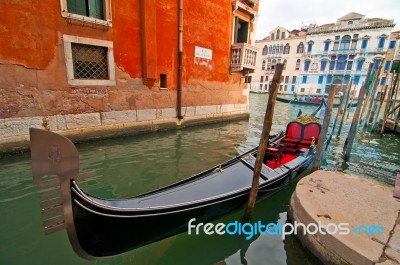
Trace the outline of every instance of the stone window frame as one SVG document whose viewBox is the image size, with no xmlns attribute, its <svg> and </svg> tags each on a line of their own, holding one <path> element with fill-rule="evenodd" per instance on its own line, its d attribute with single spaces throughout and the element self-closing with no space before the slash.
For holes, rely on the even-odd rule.
<svg viewBox="0 0 400 265">
<path fill-rule="evenodd" d="M 103 20 L 96 18 L 81 15 L 73 13 L 68 12 L 67 1 L 68 0 L 60 0 L 61 12 L 62 17 L 70 19 L 74 19 L 77 20 L 91 23 L 95 24 L 104 25 L 111 27 L 112 25 L 112 18 L 111 1 L 113 0 L 103 0 L 104 2 L 104 12 L 105 20 Z"/>
<path fill-rule="evenodd" d="M 115 73 L 115 64 L 113 52 L 113 42 L 109 41 L 95 39 L 68 35 L 63 35 L 64 49 L 66 63 L 67 77 L 69 85 L 80 86 L 116 86 Z M 107 80 L 97 79 L 75 79 L 74 74 L 71 43 L 74 43 L 103 47 L 107 47 L 107 62 L 108 72 L 109 76 Z"/>
</svg>

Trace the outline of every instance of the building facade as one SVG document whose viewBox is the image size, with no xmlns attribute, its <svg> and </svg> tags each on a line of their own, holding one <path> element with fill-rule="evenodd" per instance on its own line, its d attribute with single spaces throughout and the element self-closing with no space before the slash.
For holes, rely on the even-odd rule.
<svg viewBox="0 0 400 265">
<path fill-rule="evenodd" d="M 377 69 L 384 61 L 385 56 L 389 46 L 389 37 L 394 25 L 393 20 L 377 18 L 368 19 L 363 15 L 354 12 L 338 19 L 337 23 L 328 24 L 308 29 L 306 37 L 306 47 L 304 60 L 301 69 L 299 87 L 298 93 L 312 94 L 329 93 L 331 86 L 336 83 L 339 87 L 339 90 L 343 90 L 352 77 L 354 86 L 358 88 L 364 83 L 369 63 L 373 63 L 373 69 Z"/>
<path fill-rule="evenodd" d="M 143 0 L 139 1 L 118 0 L 94 0 L 76 1 L 72 0 L 40 1 L 34 5 L 29 1 L 0 2 L 3 15 L 0 19 L 0 115 L 0 150 L 9 149 L 10 143 L 27 140 L 28 127 L 43 128 L 68 134 L 105 131 L 115 134 L 122 130 L 127 132 L 138 127 L 154 130 L 164 126 L 172 127 L 196 120 L 222 119 L 248 116 L 248 91 L 243 77 L 256 68 L 257 49 L 253 46 L 255 24 L 259 1 L 251 0 L 194 1 Z"/>
<path fill-rule="evenodd" d="M 299 76 L 301 62 L 304 56 L 304 51 L 306 36 L 306 32 L 297 30 L 289 31 L 281 27 L 277 27 L 264 39 L 256 42 L 256 46 L 259 50 L 258 57 L 258 66 L 256 71 L 253 75 L 251 85 L 251 91 L 264 93 L 269 91 L 273 76 L 275 71 L 275 67 L 277 63 L 284 63 L 281 84 L 279 89 L 279 93 L 284 94 L 291 94 L 295 91 Z"/>
<path fill-rule="evenodd" d="M 296 52 L 300 49 L 302 53 L 289 53 L 287 57 L 283 60 L 283 53 L 281 62 L 287 62 L 286 69 L 293 70 L 293 65 L 295 65 L 294 72 L 290 73 L 283 71 L 284 77 L 279 92 L 290 94 L 294 92 L 298 94 L 325 94 L 329 92 L 333 83 L 339 85 L 339 90 L 343 90 L 352 77 L 354 87 L 358 90 L 365 80 L 369 63 L 373 63 L 376 70 L 382 63 L 383 70 L 388 65 L 384 61 L 387 52 L 393 43 L 390 39 L 390 35 L 394 25 L 393 20 L 377 18 L 367 18 L 363 15 L 352 12 L 338 19 L 336 23 L 327 24 L 319 26 L 313 25 L 305 29 L 306 33 L 298 37 L 293 45 L 297 45 Z M 279 27 L 270 33 L 269 37 L 262 41 L 257 41 L 255 45 L 268 46 L 278 41 L 285 46 L 284 40 L 275 40 L 278 28 L 282 33 L 282 28 Z M 290 80 L 290 75 L 296 76 L 296 83 L 285 91 L 286 79 Z M 263 75 L 262 65 L 259 67 L 255 74 L 256 81 L 260 81 L 257 76 Z M 267 54 L 259 52 L 259 61 L 267 60 Z M 251 86 L 252 90 L 258 89 L 256 84 Z"/>
</svg>

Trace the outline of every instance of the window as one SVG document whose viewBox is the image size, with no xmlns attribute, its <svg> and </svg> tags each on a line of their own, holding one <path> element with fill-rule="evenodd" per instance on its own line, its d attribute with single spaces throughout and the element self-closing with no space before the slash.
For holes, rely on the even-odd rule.
<svg viewBox="0 0 400 265">
<path fill-rule="evenodd" d="M 341 40 L 340 45 L 340 50 L 348 50 L 350 46 L 350 41 L 351 37 L 349 35 L 345 35 Z"/>
<path fill-rule="evenodd" d="M 252 76 L 248 75 L 245 77 L 245 83 L 251 83 L 252 79 Z"/>
<path fill-rule="evenodd" d="M 385 85 L 386 81 L 386 77 L 382 77 L 380 81 L 380 85 L 383 86 Z"/>
<path fill-rule="evenodd" d="M 265 66 L 266 62 L 264 59 L 262 62 L 262 70 L 265 70 Z"/>
<path fill-rule="evenodd" d="M 360 80 L 360 76 L 359 75 L 355 75 L 357 76 L 354 76 L 354 85 L 358 85 Z"/>
<path fill-rule="evenodd" d="M 321 93 L 321 89 L 319 87 L 317 90 L 316 88 L 316 93 L 319 94 Z"/>
<path fill-rule="evenodd" d="M 278 29 L 276 33 L 276 39 L 278 40 L 280 37 L 280 30 Z"/>
<path fill-rule="evenodd" d="M 381 59 L 375 59 L 374 58 L 373 69 L 377 69 L 379 66 L 381 62 Z"/>
<path fill-rule="evenodd" d="M 329 70 L 334 70 L 335 68 L 336 60 L 336 56 L 331 56 L 331 62 L 330 60 Z"/>
<path fill-rule="evenodd" d="M 331 41 L 326 41 L 324 47 L 324 51 L 328 51 L 329 50 L 330 42 Z"/>
<path fill-rule="evenodd" d="M 265 45 L 262 52 L 262 55 L 267 55 L 268 53 L 268 47 L 269 46 Z"/>
<path fill-rule="evenodd" d="M 366 49 L 368 44 L 368 39 L 364 39 L 362 40 L 361 49 Z"/>
<path fill-rule="evenodd" d="M 337 64 L 336 66 L 336 70 L 344 70 L 345 68 L 346 60 L 346 56 L 344 55 L 340 55 L 338 58 Z"/>
<path fill-rule="evenodd" d="M 272 52 L 272 54 L 275 54 L 276 52 L 276 45 L 273 45 Z"/>
<path fill-rule="evenodd" d="M 351 49 L 354 50 L 357 48 L 357 39 L 353 39 L 351 43 Z"/>
<path fill-rule="evenodd" d="M 389 43 L 389 47 L 387 48 L 391 49 L 394 49 L 396 44 L 396 41 L 395 40 L 391 40 Z"/>
<path fill-rule="evenodd" d="M 297 46 L 297 53 L 303 53 L 304 51 L 304 46 L 303 42 L 299 42 L 301 43 Z"/>
<path fill-rule="evenodd" d="M 265 76 L 265 82 L 267 82 L 269 78 L 269 76 Z"/>
<path fill-rule="evenodd" d="M 275 70 L 276 62 L 275 58 L 274 60 L 273 58 L 271 66 L 271 70 Z"/>
<path fill-rule="evenodd" d="M 264 80 L 264 76 L 261 76 L 260 79 L 261 84 Z"/>
<path fill-rule="evenodd" d="M 289 76 L 286 76 L 285 79 L 285 83 L 288 83 L 289 81 Z"/>
<path fill-rule="evenodd" d="M 292 83 L 296 83 L 296 81 L 297 77 L 295 76 L 293 76 L 292 81 Z"/>
<path fill-rule="evenodd" d="M 283 53 L 283 45 L 282 43 L 279 47 L 279 53 Z"/>
<path fill-rule="evenodd" d="M 384 72 L 388 72 L 390 68 L 391 62 L 392 61 L 386 61 L 385 64 L 384 68 Z"/>
<path fill-rule="evenodd" d="M 300 65 L 301 61 L 300 59 L 297 59 L 296 63 L 295 70 L 299 70 L 300 69 Z"/>
<path fill-rule="evenodd" d="M 291 88 L 292 93 L 295 89 L 295 85 L 292 85 Z"/>
<path fill-rule="evenodd" d="M 361 71 L 363 67 L 364 61 L 364 59 L 362 58 L 357 61 L 356 71 Z"/>
<path fill-rule="evenodd" d="M 335 36 L 335 40 L 333 48 L 333 50 L 338 50 L 340 41 L 340 36 Z"/>
<path fill-rule="evenodd" d="M 282 32 L 281 35 L 282 37 L 280 38 L 285 39 L 286 35 L 285 37 L 285 32 Z"/>
<path fill-rule="evenodd" d="M 327 78 L 327 82 L 326 80 L 327 84 L 332 84 L 332 75 L 328 75 Z"/>
<path fill-rule="evenodd" d="M 269 48 L 269 53 L 272 54 L 272 45 L 270 45 Z"/>
<path fill-rule="evenodd" d="M 275 34 L 273 32 L 271 35 L 271 40 L 275 40 L 274 39 Z"/>
<path fill-rule="evenodd" d="M 348 84 L 350 79 L 350 76 L 349 75 L 345 75 L 343 80 L 344 84 Z"/>
<path fill-rule="evenodd" d="M 235 17 L 235 22 L 234 41 L 236 43 L 248 43 L 249 27 L 249 22 L 241 19 L 239 17 Z"/>
<path fill-rule="evenodd" d="M 160 74 L 160 88 L 167 88 L 167 74 Z M 246 79 L 245 82 L 246 84 Z"/>
<path fill-rule="evenodd" d="M 310 60 L 306 60 L 304 63 L 304 71 L 308 71 L 310 66 L 310 62 L 312 62 Z"/>
<path fill-rule="evenodd" d="M 265 84 L 264 89 L 266 91 L 268 91 L 268 84 Z"/>
<path fill-rule="evenodd" d="M 323 60 L 322 62 L 321 60 L 320 71 L 325 71 L 327 63 L 327 60 Z"/>
<path fill-rule="evenodd" d="M 312 48 L 314 43 L 311 41 L 308 43 L 307 50 L 308 53 L 312 52 Z"/>
<path fill-rule="evenodd" d="M 303 75 L 305 76 L 302 76 L 302 84 L 308 83 L 307 82 L 307 76 Z"/>
<path fill-rule="evenodd" d="M 284 87 L 284 91 L 287 91 L 287 87 L 289 86 L 285 85 Z"/>
<path fill-rule="evenodd" d="M 353 23 L 353 21 L 348 21 L 348 25 L 352 25 Z"/>
<path fill-rule="evenodd" d="M 303 86 L 300 90 L 300 92 L 305 92 L 305 88 Z"/>
<path fill-rule="evenodd" d="M 263 86 L 263 84 L 260 84 L 260 90 L 262 90 Z"/>
<path fill-rule="evenodd" d="M 321 75 L 318 77 L 318 84 L 323 84 L 323 77 L 325 76 Z"/>
<path fill-rule="evenodd" d="M 284 51 L 283 54 L 289 54 L 290 52 L 290 46 L 288 42 L 284 47 Z"/>
<path fill-rule="evenodd" d="M 383 49 L 384 47 L 386 37 L 383 37 L 383 36 L 379 38 L 378 47 L 378 49 Z"/>
<path fill-rule="evenodd" d="M 109 41 L 99 40 L 73 36 L 63 35 L 64 46 L 67 70 L 68 82 L 71 85 L 98 85 L 113 86 L 116 84 L 115 77 L 115 67 L 113 53 L 113 43 Z"/>
<path fill-rule="evenodd" d="M 283 85 L 280 85 L 279 91 L 282 91 Z"/>
<path fill-rule="evenodd" d="M 354 58 L 354 55 L 349 55 L 349 57 L 347 63 L 346 70 L 352 70 Z"/>
<path fill-rule="evenodd" d="M 111 0 L 60 0 L 61 6 L 61 10 L 62 16 L 86 22 L 90 22 L 98 24 L 111 26 L 112 22 L 111 13 Z"/>
<path fill-rule="evenodd" d="M 287 61 L 286 58 L 283 62 L 283 70 L 286 70 Z"/>
</svg>

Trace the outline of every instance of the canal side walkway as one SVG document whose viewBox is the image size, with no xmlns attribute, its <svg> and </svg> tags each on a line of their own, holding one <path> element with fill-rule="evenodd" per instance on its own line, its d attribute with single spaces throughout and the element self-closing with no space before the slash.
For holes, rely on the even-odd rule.
<svg viewBox="0 0 400 265">
<path fill-rule="evenodd" d="M 368 180 L 338 172 L 318 170 L 299 181 L 290 201 L 289 216 L 292 224 L 301 223 L 307 225 L 313 223 L 319 225 L 324 234 L 319 233 L 314 234 L 315 227 L 305 228 L 309 233 L 305 235 L 300 226 L 297 235 L 303 245 L 325 264 L 400 264 L 400 219 L 399 215 L 400 205 L 400 200 L 393 197 L 393 188 Z"/>
</svg>

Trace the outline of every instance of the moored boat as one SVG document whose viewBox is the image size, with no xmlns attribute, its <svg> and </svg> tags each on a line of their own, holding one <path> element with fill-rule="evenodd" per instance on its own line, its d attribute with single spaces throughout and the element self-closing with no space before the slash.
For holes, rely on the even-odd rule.
<svg viewBox="0 0 400 265">
<path fill-rule="evenodd" d="M 277 101 L 291 104 L 307 106 L 318 106 L 320 105 L 322 96 L 318 97 L 316 96 L 302 97 L 298 97 L 294 98 L 294 97 L 289 98 L 285 97 L 279 97 L 279 95 L 276 99 Z M 339 97 L 335 103 L 334 101 L 333 107 L 336 108 L 340 106 L 340 100 Z M 355 101 L 350 104 L 348 104 L 348 107 L 356 107 L 357 105 L 357 101 Z M 318 98 L 318 100 L 315 100 L 315 98 Z"/>
<path fill-rule="evenodd" d="M 247 202 L 251 186 L 257 148 L 251 150 L 217 166 L 177 183 L 127 199 L 109 200 L 94 197 L 82 191 L 76 181 L 94 175 L 89 173 L 79 173 L 79 155 L 73 143 L 66 138 L 54 133 L 37 129 L 30 129 L 33 181 L 39 188 L 46 189 L 39 194 L 44 200 L 40 205 L 46 219 L 43 223 L 47 234 L 66 228 L 72 247 L 77 254 L 88 259 L 119 254 L 188 230 L 188 221 L 196 217 L 196 223 L 208 222 L 239 209 Z M 320 125 L 316 122 L 303 124 L 298 122 L 291 122 L 287 127 L 286 133 L 282 132 L 272 136 L 265 155 L 260 178 L 259 197 L 265 197 L 292 183 L 309 168 L 315 154 L 312 138 L 318 140 Z M 317 120 L 323 116 L 326 106 L 324 101 L 314 114 Z M 289 149 L 281 144 L 291 139 L 293 140 Z M 52 178 L 45 177 L 49 175 L 56 176 Z"/>
</svg>

